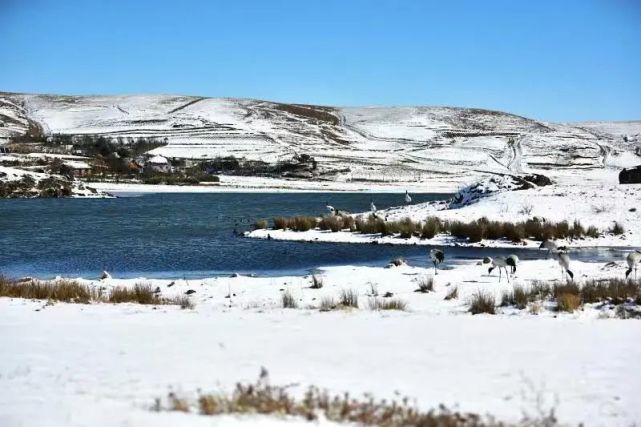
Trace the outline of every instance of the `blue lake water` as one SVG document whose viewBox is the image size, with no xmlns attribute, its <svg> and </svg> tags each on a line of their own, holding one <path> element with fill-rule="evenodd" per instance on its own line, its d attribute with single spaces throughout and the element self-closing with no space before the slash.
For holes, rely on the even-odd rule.
<svg viewBox="0 0 641 427">
<path fill-rule="evenodd" d="M 154 277 L 158 278 L 203 277 L 235 272 L 268 275 L 288 273 L 302 274 L 316 267 L 341 264 L 384 265 L 393 257 L 404 256 L 414 265 L 427 265 L 427 247 L 356 244 L 338 244 L 287 242 L 248 239 L 234 236 L 233 229 L 248 230 L 257 219 L 304 214 L 309 215 L 324 215 L 326 201 L 338 208 L 356 212 L 368 210 L 371 197 L 379 209 L 403 204 L 403 194 L 329 193 L 238 193 L 195 194 L 176 193 L 172 194 L 151 194 L 113 199 L 33 199 L 0 200 L 0 273 L 10 277 L 29 276 L 48 278 L 58 275 L 96 277 L 105 269 L 117 277 Z M 448 262 L 502 253 L 506 250 L 463 248 L 446 248 Z M 572 257 L 578 259 L 612 259 L 607 250 L 584 250 Z M 522 249 L 510 249 L 509 253 L 517 253 L 523 259 L 542 257 L 542 252 Z M 443 199 L 449 196 L 441 194 L 412 194 L 414 202 Z"/>
</svg>

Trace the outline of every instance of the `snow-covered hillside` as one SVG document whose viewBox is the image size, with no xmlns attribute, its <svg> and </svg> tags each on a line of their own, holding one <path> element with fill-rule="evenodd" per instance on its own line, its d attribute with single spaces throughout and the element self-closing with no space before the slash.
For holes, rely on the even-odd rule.
<svg viewBox="0 0 641 427">
<path fill-rule="evenodd" d="M 49 134 L 91 134 L 126 138 L 144 136 L 166 140 L 169 145 L 156 149 L 157 153 L 170 157 L 205 158 L 231 155 L 272 162 L 290 158 L 295 154 L 309 154 L 317 160 L 321 171 L 332 172 L 331 178 L 339 181 L 362 180 L 397 182 L 422 182 L 442 187 L 445 182 L 451 189 L 478 179 L 487 171 L 537 171 L 552 177 L 566 169 L 587 171 L 609 165 L 619 167 L 641 163 L 641 122 L 624 122 L 561 124 L 545 123 L 505 113 L 478 109 L 438 107 L 338 108 L 274 103 L 265 101 L 161 95 L 97 96 L 86 97 L 10 94 L 0 94 L 0 145 L 12 136 L 28 132 Z"/>
</svg>

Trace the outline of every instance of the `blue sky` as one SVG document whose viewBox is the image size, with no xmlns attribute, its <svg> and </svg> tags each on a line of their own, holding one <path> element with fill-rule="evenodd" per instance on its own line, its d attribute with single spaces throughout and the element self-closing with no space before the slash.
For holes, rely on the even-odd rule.
<svg viewBox="0 0 641 427">
<path fill-rule="evenodd" d="M 0 0 L 0 91 L 77 94 L 167 93 L 254 98 L 291 102 L 336 105 L 449 105 L 496 109 L 550 121 L 641 119 L 641 0 L 474 1 L 346 0 L 300 1 L 218 1 Z"/>
</svg>

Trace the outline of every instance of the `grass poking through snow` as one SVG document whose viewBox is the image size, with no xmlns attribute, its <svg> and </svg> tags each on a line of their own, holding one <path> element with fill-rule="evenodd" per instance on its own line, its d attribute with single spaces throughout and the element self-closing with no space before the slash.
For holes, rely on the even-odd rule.
<svg viewBox="0 0 641 427">
<path fill-rule="evenodd" d="M 370 395 L 366 395 L 361 398 L 353 397 L 346 393 L 335 395 L 310 385 L 302 394 L 302 398 L 291 392 L 291 386 L 281 386 L 271 385 L 267 371 L 263 368 L 257 381 L 249 384 L 237 383 L 232 393 L 215 393 L 201 394 L 195 403 L 178 397 L 173 393 L 169 394 L 164 405 L 161 399 L 157 399 L 153 409 L 159 411 L 165 410 L 172 411 L 189 412 L 192 408 L 203 416 L 236 415 L 251 415 L 258 414 L 282 417 L 294 417 L 313 422 L 320 420 L 353 425 L 394 427 L 409 426 L 432 427 L 515 427 L 519 426 L 538 427 L 555 427 L 559 425 L 552 409 L 547 414 L 542 410 L 540 415 L 533 419 L 525 415 L 520 422 L 512 423 L 500 422 L 489 416 L 451 411 L 442 405 L 435 409 L 425 411 L 413 406 L 409 397 L 401 400 L 377 400 Z"/>
</svg>

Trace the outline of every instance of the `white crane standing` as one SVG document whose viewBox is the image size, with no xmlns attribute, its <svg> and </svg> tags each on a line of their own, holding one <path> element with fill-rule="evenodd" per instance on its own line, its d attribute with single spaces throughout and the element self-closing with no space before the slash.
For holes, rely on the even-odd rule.
<svg viewBox="0 0 641 427">
<path fill-rule="evenodd" d="M 491 273 L 493 269 L 498 268 L 499 270 L 499 282 L 501 281 L 502 275 L 502 270 L 505 270 L 507 279 L 509 283 L 509 276 L 507 268 L 509 266 L 508 261 L 506 257 L 497 257 L 493 258 L 489 257 L 485 257 L 483 260 L 484 264 L 490 263 L 491 264 L 488 270 L 488 274 L 492 274 Z"/>
<path fill-rule="evenodd" d="M 572 271 L 569 269 L 570 263 L 570 258 L 566 251 L 562 250 L 561 250 L 556 253 L 558 258 L 558 262 L 562 269 L 563 278 L 566 278 L 565 277 L 566 272 L 572 281 L 574 276 L 574 275 Z"/>
<path fill-rule="evenodd" d="M 407 190 L 406 189 L 405 198 L 405 203 L 407 204 L 411 204 L 412 200 L 412 199 Z"/>
</svg>

